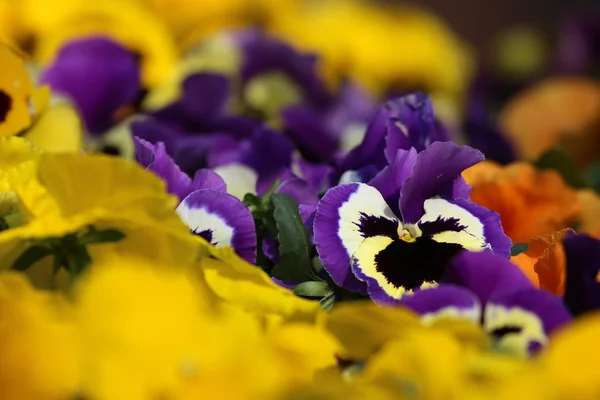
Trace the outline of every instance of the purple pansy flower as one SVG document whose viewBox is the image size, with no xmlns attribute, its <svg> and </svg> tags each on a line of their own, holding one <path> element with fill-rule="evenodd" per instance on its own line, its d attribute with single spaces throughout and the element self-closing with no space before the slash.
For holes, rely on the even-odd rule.
<svg viewBox="0 0 600 400">
<path fill-rule="evenodd" d="M 594 310 L 600 309 L 600 283 L 597 278 L 600 268 L 600 240 L 594 238 L 586 235 L 578 235 L 570 234 L 564 241 L 565 252 L 566 256 L 567 274 L 564 298 L 565 302 L 573 314 L 577 315 Z"/>
<path fill-rule="evenodd" d="M 136 148 L 136 156 L 139 163 L 166 181 L 168 192 L 177 196 L 181 201 L 176 210 L 178 214 L 191 231 L 218 247 L 232 247 L 238 255 L 254 265 L 256 261 L 257 249 L 257 240 L 254 221 L 251 213 L 240 200 L 226 192 L 226 185 L 222 178 L 210 170 L 206 169 L 201 169 L 196 172 L 193 179 L 183 173 L 171 158 L 167 155 L 164 144 L 160 142 L 154 145 L 142 139 L 134 137 L 134 141 Z"/>
<path fill-rule="evenodd" d="M 536 289 L 518 267 L 503 258 L 488 252 L 477 253 L 462 251 L 449 261 L 440 285 L 436 287 L 423 289 L 402 298 L 399 304 L 405 306 L 420 314 L 425 323 L 444 317 L 463 318 L 476 323 L 482 322 L 484 328 L 495 340 L 498 347 L 524 354 L 532 354 L 547 344 L 549 336 L 557 329 L 570 321 L 571 316 L 560 298 L 542 290 Z"/>
<path fill-rule="evenodd" d="M 292 139 L 305 159 L 315 162 L 330 162 L 333 156 L 347 151 L 362 141 L 368 122 L 376 111 L 375 102 L 364 93 L 352 85 L 346 84 L 340 90 L 332 106 L 325 109 L 312 107 L 306 104 L 291 106 L 282 110 L 281 115 L 282 129 L 285 134 Z"/>
<path fill-rule="evenodd" d="M 317 58 L 311 54 L 303 54 L 297 51 L 290 45 L 266 34 L 256 29 L 247 29 L 234 33 L 234 40 L 239 46 L 242 53 L 241 79 L 244 86 L 248 86 L 253 80 L 265 74 L 279 73 L 295 85 L 302 94 L 303 102 L 318 108 L 326 107 L 332 103 L 332 96 L 317 72 Z"/>
<path fill-rule="evenodd" d="M 120 108 L 133 103 L 141 88 L 139 67 L 134 54 L 109 38 L 101 37 L 91 37 L 70 42 L 61 49 L 55 61 L 42 73 L 41 82 L 49 85 L 53 91 L 66 95 L 72 99 L 81 113 L 88 131 L 93 134 L 101 134 L 113 125 L 115 112 Z"/>
<path fill-rule="evenodd" d="M 590 71 L 600 59 L 600 14 L 596 8 L 595 12 L 590 12 L 574 14 L 565 19 L 558 36 L 557 48 L 555 53 L 554 68 L 555 72 L 571 74 L 583 74 Z"/>
<path fill-rule="evenodd" d="M 483 152 L 488 160 L 496 161 L 502 164 L 507 164 L 516 160 L 514 148 L 489 114 L 486 108 L 487 103 L 491 94 L 489 93 L 492 89 L 483 76 L 480 76 L 474 83 L 469 95 L 467 114 L 464 123 L 463 129 L 469 141 L 469 145 Z"/>
<path fill-rule="evenodd" d="M 383 179 L 374 178 L 370 184 L 356 183 L 340 185 L 329 190 L 319 202 L 314 219 L 314 241 L 324 267 L 336 284 L 356 292 L 367 293 L 378 303 L 395 303 L 407 292 L 430 282 L 437 282 L 443 275 L 447 261 L 461 249 L 476 251 L 490 250 L 508 259 L 510 252 L 511 240 L 504 234 L 498 213 L 486 209 L 468 200 L 469 188 L 461 177 L 462 171 L 484 159 L 481 153 L 467 146 L 460 147 L 450 142 L 434 142 L 421 152 L 398 150 L 393 164 L 382 171 L 389 178 Z"/>
<path fill-rule="evenodd" d="M 423 93 L 413 93 L 397 98 L 388 100 L 379 110 L 368 126 L 362 143 L 356 147 L 338 161 L 336 178 L 347 171 L 353 171 L 369 166 L 373 166 L 378 169 L 384 168 L 387 163 L 392 163 L 398 150 L 409 150 L 413 147 L 418 152 L 422 151 L 433 142 L 449 140 L 447 133 L 435 119 L 432 104 L 429 96 Z"/>
</svg>

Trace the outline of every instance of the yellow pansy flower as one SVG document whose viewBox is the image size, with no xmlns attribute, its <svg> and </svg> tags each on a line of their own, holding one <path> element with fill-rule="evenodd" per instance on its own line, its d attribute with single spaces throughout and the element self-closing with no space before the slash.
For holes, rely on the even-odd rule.
<svg viewBox="0 0 600 400">
<path fill-rule="evenodd" d="M 0 64 L 3 68 L 0 72 L 0 136 L 9 136 L 18 134 L 26 128 L 30 126 L 35 115 L 44 110 L 49 100 L 49 90 L 47 87 L 37 88 L 34 85 L 22 57 L 13 50 L 4 44 L 0 42 Z"/>
<path fill-rule="evenodd" d="M 300 1 L 297 6 L 286 7 L 271 22 L 270 29 L 309 51 L 317 52 L 321 56 L 329 77 L 341 77 L 347 71 L 354 80 L 376 91 L 380 91 L 387 86 L 399 83 L 414 87 L 424 87 L 430 91 L 459 95 L 467 85 L 472 65 L 469 53 L 459 39 L 436 17 L 424 11 L 408 7 L 386 6 L 363 0 Z"/>
<path fill-rule="evenodd" d="M 352 361 L 361 361 L 367 359 L 387 342 L 397 337 L 403 330 L 419 328 L 420 324 L 418 316 L 411 311 L 403 308 L 395 308 L 381 307 L 370 301 L 357 301 L 337 304 L 325 320 L 325 326 L 341 343 L 343 347 L 340 356 L 345 359 Z"/>
<path fill-rule="evenodd" d="M 24 182 L 29 180 L 33 177 L 36 170 L 36 163 L 41 153 L 40 149 L 32 145 L 28 140 L 18 137 L 2 137 L 0 140 L 0 217 L 5 217 L 18 211 L 18 199 L 14 190 L 14 185 L 18 182 Z"/>
<path fill-rule="evenodd" d="M 548 371 L 548 380 L 554 382 L 557 390 L 573 399 L 592 399 L 597 397 L 600 392 L 600 371 L 596 366 L 596 361 L 600 355 L 600 349 L 597 345 L 598 337 L 600 337 L 600 313 L 594 313 L 576 320 L 570 325 L 557 332 L 551 340 L 543 356 L 543 365 Z"/>
<path fill-rule="evenodd" d="M 207 246 L 205 241 L 197 236 L 198 243 L 204 243 L 203 250 L 212 257 L 205 256 L 199 260 L 198 267 L 203 273 L 207 283 L 217 296 L 231 304 L 257 314 L 265 316 L 279 316 L 279 321 L 286 320 L 314 321 L 322 314 L 318 303 L 297 297 L 293 292 L 275 284 L 261 268 L 250 264 L 236 255 L 233 249 L 228 247 L 218 248 L 211 246 Z"/>
<path fill-rule="evenodd" d="M 0 240 L 3 257 L 2 268 L 9 268 L 17 257 L 31 245 L 31 241 L 36 239 L 57 238 L 83 230 L 90 226 L 100 229 L 117 229 L 126 235 L 125 239 L 117 243 L 101 245 L 118 253 L 130 253 L 143 254 L 151 259 L 176 261 L 189 266 L 197 256 L 198 244 L 175 212 L 177 200 L 166 193 L 164 182 L 135 163 L 101 155 L 61 154 L 43 154 L 40 159 L 36 178 L 15 185 L 14 189 L 18 196 L 25 225 L 0 232 Z"/>
<path fill-rule="evenodd" d="M 23 275 L 15 272 L 1 271 L 0 276 L 0 398 L 8 400 L 25 400 L 69 398 L 75 394 L 79 380 L 79 351 L 73 316 L 69 306 L 64 300 L 53 294 L 34 291 Z"/>
</svg>

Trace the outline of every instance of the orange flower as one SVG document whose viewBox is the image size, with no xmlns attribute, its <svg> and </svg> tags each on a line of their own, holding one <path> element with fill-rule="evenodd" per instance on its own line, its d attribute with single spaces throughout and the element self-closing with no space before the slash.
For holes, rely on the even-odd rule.
<svg viewBox="0 0 600 400">
<path fill-rule="evenodd" d="M 516 243 L 524 243 L 534 236 L 549 234 L 567 227 L 572 223 L 578 220 L 581 210 L 576 191 L 566 185 L 562 178 L 557 172 L 550 170 L 541 171 L 526 163 L 514 163 L 505 167 L 495 163 L 486 161 L 466 170 L 463 175 L 466 180 L 473 188 L 471 199 L 475 202 L 499 213 L 501 218 L 505 233 Z"/>
<path fill-rule="evenodd" d="M 575 77 L 562 77 L 547 80 L 533 86 L 516 95 L 504 108 L 500 116 L 500 125 L 522 158 L 532 160 L 539 158 L 542 154 L 560 143 L 582 166 L 594 160 L 600 149 L 600 135 L 595 134 L 600 115 L 600 84 L 594 80 Z"/>
<path fill-rule="evenodd" d="M 512 262 L 517 265 L 532 282 L 535 286 L 548 291 L 556 295 L 563 295 L 564 293 L 566 278 L 566 257 L 562 239 L 572 230 L 568 228 L 548 235 L 542 235 L 534 237 L 527 241 L 529 248 L 526 252 L 511 258 Z"/>
</svg>

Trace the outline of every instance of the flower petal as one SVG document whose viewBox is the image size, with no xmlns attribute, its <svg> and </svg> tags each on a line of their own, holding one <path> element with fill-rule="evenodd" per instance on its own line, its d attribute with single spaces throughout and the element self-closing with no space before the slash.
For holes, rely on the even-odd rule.
<svg viewBox="0 0 600 400">
<path fill-rule="evenodd" d="M 351 258 L 365 238 L 380 235 L 395 236 L 401 224 L 378 191 L 374 188 L 365 184 L 357 183 L 336 186 L 329 190 L 318 204 L 314 224 L 314 238 L 316 247 L 325 268 L 331 276 L 335 283 L 350 290 L 365 292 L 364 284 L 356 279 L 351 272 L 350 263 Z"/>
<path fill-rule="evenodd" d="M 81 113 L 89 132 L 96 134 L 102 133 L 112 125 L 114 113 L 121 107 L 129 104 L 134 100 L 140 89 L 140 71 L 133 54 L 113 40 L 101 37 L 93 37 L 73 41 L 63 47 L 54 63 L 44 72 L 41 81 L 50 85 L 54 91 L 68 95 L 73 99 Z"/>
<path fill-rule="evenodd" d="M 407 179 L 401 190 L 400 207 L 405 222 L 414 223 L 423 215 L 423 208 L 425 200 L 438 196 L 450 199 L 458 198 L 455 184 L 456 180 L 460 178 L 462 171 L 483 160 L 485 156 L 480 152 L 467 146 L 460 147 L 450 142 L 434 142 L 422 152 L 418 154 L 411 177 Z"/>
<path fill-rule="evenodd" d="M 208 189 L 194 191 L 182 201 L 176 210 L 180 217 L 193 232 L 202 236 L 217 247 L 232 247 L 240 257 L 251 263 L 256 263 L 257 245 L 257 240 L 254 221 L 251 213 L 240 200 L 226 193 Z"/>
<path fill-rule="evenodd" d="M 467 249 L 473 251 L 480 251 L 484 249 L 491 249 L 494 253 L 509 259 L 512 242 L 503 232 L 499 215 L 495 212 L 464 199 L 458 199 L 450 201 L 439 198 L 425 200 L 424 205 L 425 213 L 418 223 L 419 227 L 424 235 L 433 235 L 434 240 L 443 242 L 460 244 Z M 463 232 L 469 234 L 466 237 Z"/>
<path fill-rule="evenodd" d="M 367 237 L 352 256 L 352 271 L 358 279 L 367 283 L 369 295 L 375 302 L 385 304 L 394 304 L 407 293 L 436 282 L 443 276 L 447 261 L 462 248 L 458 245 L 454 244 L 437 243 L 427 237 L 420 237 L 413 242 L 409 242 L 396 238 L 385 236 Z"/>
<path fill-rule="evenodd" d="M 254 170 L 242 164 L 234 163 L 214 168 L 213 171 L 221 177 L 226 182 L 227 192 L 239 199 L 242 200 L 247 193 L 256 193 L 256 185 L 258 178 L 258 176 Z"/>
<path fill-rule="evenodd" d="M 571 312 L 575 315 L 600 308 L 600 283 L 595 279 L 600 269 L 600 240 L 595 239 L 586 235 L 573 235 L 564 240 L 567 264 L 567 276 L 564 300 Z"/>
<path fill-rule="evenodd" d="M 462 251 L 448 262 L 444 275 L 439 282 L 454 284 L 468 288 L 478 296 L 484 305 L 494 293 L 504 291 L 508 289 L 529 288 L 533 287 L 530 281 L 520 270 L 517 266 L 511 263 L 506 259 L 490 252 L 476 252 Z"/>
<path fill-rule="evenodd" d="M 419 314 L 424 322 L 430 322 L 437 319 L 446 317 L 455 318 L 464 318 L 476 323 L 480 322 L 482 311 L 480 302 L 476 295 L 470 291 L 462 287 L 448 284 L 441 284 L 436 287 L 428 288 L 417 291 L 411 295 L 405 297 L 400 301 L 400 305 L 407 307 Z"/>
<path fill-rule="evenodd" d="M 501 347 L 513 350 L 523 354 L 535 352 L 545 345 L 548 341 L 548 336 L 555 330 L 571 321 L 571 316 L 563 303 L 561 298 L 544 291 L 533 288 L 528 288 L 500 293 L 492 296 L 486 306 L 484 320 L 484 328 L 497 339 Z"/>
<path fill-rule="evenodd" d="M 410 177 L 417 158 L 417 152 L 413 147 L 409 150 L 398 150 L 391 164 L 382 170 L 372 179 L 367 183 L 380 191 L 390 206 L 397 214 L 401 211 L 398 208 L 398 200 L 401 188 L 406 180 Z"/>
<path fill-rule="evenodd" d="M 185 110 L 185 112 L 196 117 L 209 119 L 215 118 L 224 112 L 229 99 L 230 89 L 230 83 L 228 78 L 224 75 L 205 73 L 199 73 L 187 77 L 182 83 L 183 91 L 182 104 Z"/>
</svg>

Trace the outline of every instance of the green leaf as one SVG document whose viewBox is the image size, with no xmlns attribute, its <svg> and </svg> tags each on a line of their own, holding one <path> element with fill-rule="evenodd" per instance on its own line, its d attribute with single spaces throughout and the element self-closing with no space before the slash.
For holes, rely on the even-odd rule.
<svg viewBox="0 0 600 400">
<path fill-rule="evenodd" d="M 529 245 L 524 243 L 515 243 L 517 244 L 513 244 L 511 248 L 511 257 L 513 257 L 523 253 L 529 249 Z"/>
<path fill-rule="evenodd" d="M 92 264 L 92 260 L 86 247 L 82 245 L 79 245 L 68 250 L 65 254 L 64 260 L 66 263 L 65 267 L 69 271 L 72 281 L 76 278 L 85 270 Z"/>
<path fill-rule="evenodd" d="M 322 298 L 331 292 L 327 283 L 322 281 L 308 281 L 300 284 L 295 287 L 293 291 L 296 295 L 304 297 L 318 297 Z"/>
<path fill-rule="evenodd" d="M 126 235 L 120 231 L 115 229 L 107 229 L 105 230 L 91 230 L 79 238 L 79 244 L 85 246 L 90 244 L 118 242 L 124 239 Z"/>
<path fill-rule="evenodd" d="M 534 164 L 538 168 L 543 170 L 548 169 L 556 170 L 571 187 L 579 189 L 590 186 L 584 175 L 580 171 L 570 156 L 559 148 L 554 148 L 543 154 Z"/>
<path fill-rule="evenodd" d="M 45 246 L 34 245 L 23 252 L 17 259 L 12 266 L 12 269 L 20 271 L 25 271 L 30 268 L 33 264 L 50 255 L 53 254 L 53 249 Z"/>
<path fill-rule="evenodd" d="M 253 212 L 259 208 L 260 208 L 261 202 L 260 198 L 254 194 L 252 193 L 248 193 L 244 195 L 243 201 L 244 205 L 250 209 Z"/>
<path fill-rule="evenodd" d="M 304 282 L 308 280 L 322 281 L 313 271 L 310 258 L 311 246 L 308 233 L 299 213 L 298 204 L 290 197 L 281 193 L 272 195 L 271 202 L 273 209 L 273 215 L 278 233 L 276 236 L 279 244 L 279 255 L 280 259 L 279 264 L 274 267 L 272 271 L 273 276 L 284 281 L 291 282 Z"/>
<path fill-rule="evenodd" d="M 269 188 L 261 198 L 261 201 L 263 208 L 267 208 L 270 203 L 272 197 L 275 193 L 275 192 L 281 184 L 281 180 L 277 179 Z"/>
</svg>

